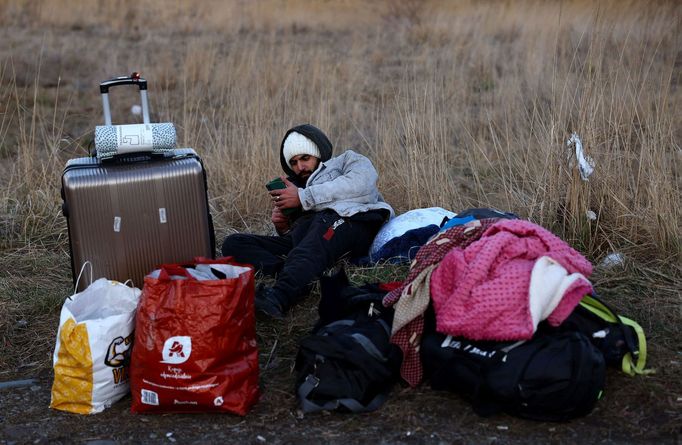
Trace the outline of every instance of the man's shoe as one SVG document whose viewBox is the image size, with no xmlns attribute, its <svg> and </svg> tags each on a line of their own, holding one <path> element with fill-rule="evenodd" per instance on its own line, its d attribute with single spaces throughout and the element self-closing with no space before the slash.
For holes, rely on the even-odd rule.
<svg viewBox="0 0 682 445">
<path fill-rule="evenodd" d="M 270 318 L 279 319 L 284 318 L 286 307 L 282 300 L 284 300 L 277 291 L 270 287 L 263 287 L 258 289 L 255 296 L 255 307 L 257 314 L 263 315 Z"/>
</svg>

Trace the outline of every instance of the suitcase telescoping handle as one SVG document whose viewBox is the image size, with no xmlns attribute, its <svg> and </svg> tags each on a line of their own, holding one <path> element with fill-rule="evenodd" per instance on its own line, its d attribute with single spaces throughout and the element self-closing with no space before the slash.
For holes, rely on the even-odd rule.
<svg viewBox="0 0 682 445">
<path fill-rule="evenodd" d="M 135 72 L 129 76 L 125 76 L 113 78 L 100 83 L 100 90 L 102 97 L 105 125 L 112 125 L 111 115 L 108 94 L 110 87 L 122 85 L 137 85 L 140 91 L 143 121 L 146 125 L 150 123 L 148 102 L 147 95 L 147 83 L 146 79 L 142 78 L 139 73 Z"/>
</svg>

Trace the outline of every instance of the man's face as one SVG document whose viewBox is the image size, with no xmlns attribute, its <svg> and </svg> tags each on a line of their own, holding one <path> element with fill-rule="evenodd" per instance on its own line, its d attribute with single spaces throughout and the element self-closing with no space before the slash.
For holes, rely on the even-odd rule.
<svg viewBox="0 0 682 445">
<path fill-rule="evenodd" d="M 298 177 L 305 181 L 317 168 L 321 159 L 307 154 L 293 156 L 289 161 L 289 164 L 291 168 Z"/>
</svg>

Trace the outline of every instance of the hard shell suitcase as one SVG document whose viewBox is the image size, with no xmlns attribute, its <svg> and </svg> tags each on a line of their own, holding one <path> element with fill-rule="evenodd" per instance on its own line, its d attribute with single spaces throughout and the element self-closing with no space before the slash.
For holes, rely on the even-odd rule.
<svg viewBox="0 0 682 445">
<path fill-rule="evenodd" d="M 201 160 L 192 149 L 178 149 L 162 154 L 143 153 L 123 155 L 107 162 L 91 157 L 73 159 L 67 162 L 62 178 L 63 213 L 67 219 L 73 278 L 84 262 L 91 261 L 94 279 L 101 277 L 121 281 L 132 279 L 135 286 L 142 287 L 144 276 L 160 264 L 188 262 L 199 256 L 213 258 L 215 245 L 212 220 L 208 207 L 206 174 Z M 121 84 L 136 84 L 129 78 L 119 78 Z M 81 280 L 80 288 L 87 286 L 86 280 Z M 141 94 L 146 111 L 146 95 Z M 146 92 L 146 83 L 139 90 Z M 108 98 L 104 108 L 107 116 Z"/>
</svg>

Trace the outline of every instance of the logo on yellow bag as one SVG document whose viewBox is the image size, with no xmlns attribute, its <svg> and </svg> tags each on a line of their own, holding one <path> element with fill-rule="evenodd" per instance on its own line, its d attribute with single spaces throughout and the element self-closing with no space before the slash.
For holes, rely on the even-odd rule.
<svg viewBox="0 0 682 445">
<path fill-rule="evenodd" d="M 115 338 L 109 345 L 104 361 L 105 365 L 111 367 L 114 381 L 114 384 L 118 385 L 120 383 L 128 380 L 127 369 L 129 365 L 131 348 L 134 334 L 132 333 L 125 338 L 120 336 Z"/>
<path fill-rule="evenodd" d="M 176 364 L 183 363 L 189 359 L 192 350 L 191 337 L 187 336 L 175 336 L 167 339 L 164 344 L 161 363 Z"/>
<path fill-rule="evenodd" d="M 125 338 L 120 336 L 115 338 L 109 345 L 105 359 L 105 365 L 112 367 L 119 367 L 128 365 L 130 358 L 130 346 L 134 335 L 132 334 Z"/>
</svg>

